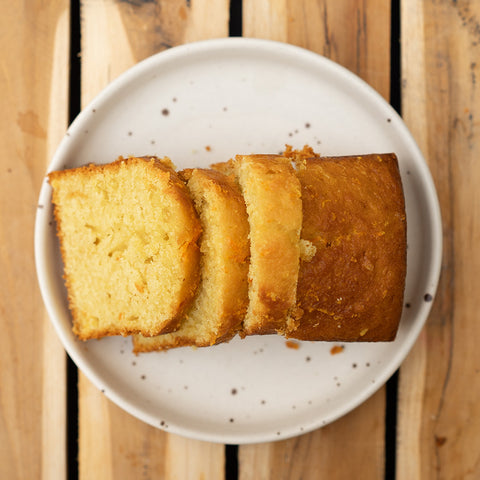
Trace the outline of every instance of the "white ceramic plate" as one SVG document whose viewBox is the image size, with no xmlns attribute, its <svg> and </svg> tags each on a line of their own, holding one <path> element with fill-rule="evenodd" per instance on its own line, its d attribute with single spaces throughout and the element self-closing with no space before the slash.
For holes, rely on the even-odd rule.
<svg viewBox="0 0 480 480">
<path fill-rule="evenodd" d="M 436 288 L 440 269 L 441 247 L 441 221 L 435 189 L 422 155 L 399 116 L 380 96 L 356 76 L 331 61 L 303 49 L 268 41 L 238 38 L 206 41 L 174 48 L 141 62 L 107 87 L 74 121 L 55 154 L 49 170 L 78 166 L 90 162 L 107 163 L 122 155 L 169 155 L 179 168 L 201 166 L 228 159 L 238 153 L 278 153 L 288 143 L 299 149 L 307 143 L 326 156 L 394 151 L 398 155 L 405 192 L 408 223 L 408 269 L 404 311 L 396 342 L 373 344 L 346 344 L 342 352 L 332 356 L 330 343 L 302 342 L 297 349 L 288 348 L 284 338 L 275 336 L 253 337 L 203 349 L 184 348 L 161 353 L 133 356 L 129 338 L 111 338 L 82 343 L 73 336 L 62 276 L 62 268 L 52 215 L 50 187 L 45 179 L 41 191 L 35 229 L 35 253 L 40 286 L 48 312 L 70 357 L 95 385 L 122 408 L 151 425 L 183 435 L 209 441 L 236 444 L 282 439 L 316 429 L 347 413 L 374 393 L 397 369 L 415 341 L 427 317 Z"/>
</svg>

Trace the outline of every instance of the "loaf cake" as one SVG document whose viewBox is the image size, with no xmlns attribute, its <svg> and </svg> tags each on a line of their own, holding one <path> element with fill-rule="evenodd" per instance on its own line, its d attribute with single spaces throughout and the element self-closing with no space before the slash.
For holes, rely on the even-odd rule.
<svg viewBox="0 0 480 480">
<path fill-rule="evenodd" d="M 128 335 L 136 333 L 151 336 L 177 329 L 184 312 L 191 304 L 199 282 L 199 237 L 201 233 L 200 223 L 187 189 L 167 158 L 121 158 L 107 165 L 90 165 L 69 170 L 51 172 L 48 177 L 53 190 L 52 197 L 61 251 L 64 263 L 64 275 L 73 322 L 74 333 L 83 340 L 111 335 Z"/>
<path fill-rule="evenodd" d="M 285 331 L 287 320 L 295 307 L 296 291 L 300 253 L 300 234 L 302 222 L 302 209 L 300 184 L 296 176 L 295 171 L 289 159 L 278 155 L 237 155 L 235 160 L 224 164 L 216 164 L 215 168 L 233 172 L 241 188 L 247 208 L 250 231 L 249 304 L 243 324 L 242 335 L 281 333 Z"/>
<path fill-rule="evenodd" d="M 310 261 L 301 261 L 298 281 L 296 318 L 290 324 L 285 336 L 301 340 L 346 341 L 390 341 L 395 338 L 402 310 L 406 270 L 406 218 L 403 191 L 396 156 L 392 154 L 372 155 L 345 157 L 299 158 L 297 174 L 302 187 L 303 218 L 302 237 L 312 242 L 317 251 Z"/>
<path fill-rule="evenodd" d="M 134 353 L 166 349 L 182 346 L 192 346 L 203 347 L 229 340 L 239 329 L 247 308 L 248 300 L 248 281 L 247 283 L 249 252 L 248 233 L 249 229 L 245 204 L 238 186 L 234 180 L 220 172 L 208 169 L 193 169 L 180 172 L 187 181 L 187 186 L 199 215 L 202 227 L 202 234 L 200 242 L 201 260 L 201 284 L 193 304 L 187 311 L 178 330 L 172 333 L 147 338 L 137 334 L 133 339 Z"/>
</svg>

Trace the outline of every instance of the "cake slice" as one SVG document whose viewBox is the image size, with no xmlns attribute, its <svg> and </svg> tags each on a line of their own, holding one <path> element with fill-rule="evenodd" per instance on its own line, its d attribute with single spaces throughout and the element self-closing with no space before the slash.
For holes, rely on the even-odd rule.
<svg viewBox="0 0 480 480">
<path fill-rule="evenodd" d="M 188 346 L 204 347 L 228 340 L 237 332 L 244 317 L 248 302 L 248 284 L 247 280 L 249 252 L 247 215 L 244 201 L 236 182 L 220 172 L 206 169 L 194 169 L 180 172 L 187 181 L 187 185 L 199 215 L 203 231 L 200 244 L 201 256 L 201 283 L 194 302 L 183 318 L 180 328 L 175 332 L 147 338 L 137 334 L 133 339 L 134 353 L 157 350 L 164 350 L 175 347 Z"/>
<path fill-rule="evenodd" d="M 222 164 L 217 164 L 214 168 L 234 172 L 243 194 L 247 208 L 250 231 L 249 235 L 251 252 L 249 272 L 249 304 L 242 331 L 242 335 L 281 333 L 285 331 L 287 320 L 295 306 L 296 292 L 301 245 L 300 238 L 302 219 L 301 188 L 290 159 L 277 155 L 237 155 L 235 160 Z"/>
<path fill-rule="evenodd" d="M 198 241 L 201 231 L 200 223 L 187 190 L 168 159 L 120 157 L 117 161 L 104 165 L 90 165 L 69 170 L 51 172 L 48 177 L 53 190 L 52 197 L 57 228 L 64 265 L 64 275 L 73 322 L 73 331 L 82 340 L 112 335 L 127 335 L 138 333 L 149 336 L 175 330 L 179 326 L 180 318 L 193 299 L 199 280 L 199 250 Z"/>
<path fill-rule="evenodd" d="M 402 310 L 406 270 L 406 217 L 403 192 L 396 156 L 392 154 L 368 155 L 347 157 L 301 158 L 298 162 L 298 177 L 302 185 L 303 219 L 302 237 L 312 242 L 317 251 L 310 261 L 301 261 L 297 293 L 297 314 L 286 333 L 288 337 L 305 340 L 342 341 L 390 341 L 395 338 Z"/>
</svg>

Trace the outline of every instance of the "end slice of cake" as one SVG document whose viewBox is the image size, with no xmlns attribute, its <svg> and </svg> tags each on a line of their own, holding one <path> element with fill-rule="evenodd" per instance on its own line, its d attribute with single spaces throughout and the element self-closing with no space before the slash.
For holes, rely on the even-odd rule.
<svg viewBox="0 0 480 480">
<path fill-rule="evenodd" d="M 64 268 L 69 305 L 73 318 L 73 332 L 82 340 L 112 335 L 127 335 L 138 333 L 148 336 L 176 330 L 182 315 L 193 299 L 199 280 L 199 250 L 198 241 L 201 231 L 200 222 L 186 188 L 167 159 L 131 157 L 103 165 L 90 165 L 78 168 L 50 173 L 49 180 L 53 190 L 52 197 Z"/>
<path fill-rule="evenodd" d="M 203 347 L 229 340 L 239 329 L 245 314 L 248 302 L 248 269 L 249 251 L 248 232 L 249 228 L 245 204 L 238 186 L 234 180 L 217 171 L 205 169 L 191 169 L 179 173 L 187 180 L 187 186 L 193 199 L 200 218 L 202 229 L 200 244 L 201 256 L 201 283 L 195 301 L 185 314 L 179 329 L 175 332 L 147 338 L 137 334 L 133 339 L 134 352 L 145 352 L 183 346 L 192 346 Z"/>
<path fill-rule="evenodd" d="M 303 216 L 302 238 L 312 243 L 316 248 L 315 255 L 308 261 L 301 261 L 297 293 L 297 314 L 285 335 L 301 340 L 346 341 L 390 341 L 395 338 L 402 311 L 406 271 L 406 217 L 403 191 L 396 156 L 392 154 L 300 159 L 297 174 L 302 186 Z"/>
<path fill-rule="evenodd" d="M 234 161 L 215 167 L 234 172 L 243 194 L 247 208 L 250 231 L 249 304 L 243 327 L 242 335 L 281 333 L 285 331 L 287 320 L 295 306 L 296 293 L 301 245 L 300 236 L 302 220 L 301 188 L 290 159 L 277 155 L 238 155 Z"/>
</svg>

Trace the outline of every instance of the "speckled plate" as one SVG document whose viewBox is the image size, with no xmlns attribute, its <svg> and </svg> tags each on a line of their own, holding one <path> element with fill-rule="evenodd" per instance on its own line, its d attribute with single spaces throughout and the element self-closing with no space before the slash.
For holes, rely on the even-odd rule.
<svg viewBox="0 0 480 480">
<path fill-rule="evenodd" d="M 398 155 L 405 192 L 408 222 L 408 269 L 404 312 L 396 341 L 391 343 L 367 344 L 347 344 L 333 356 L 331 343 L 299 342 L 289 349 L 284 338 L 275 336 L 253 337 L 203 349 L 182 348 L 164 353 L 132 355 L 130 338 L 110 338 L 82 343 L 73 336 L 51 206 L 51 191 L 46 179 L 41 190 L 35 230 L 35 251 L 39 282 L 46 307 L 57 332 L 71 358 L 99 389 L 120 407 L 153 426 L 190 437 L 217 442 L 237 444 L 282 439 L 316 429 L 344 415 L 369 397 L 393 374 L 412 347 L 429 313 L 439 276 L 441 252 L 441 221 L 435 189 L 424 159 L 400 117 L 375 91 L 347 70 L 316 54 L 288 45 L 266 41 L 238 38 L 207 41 L 173 48 L 141 62 L 108 86 L 71 124 L 48 170 L 73 167 L 90 162 L 107 163 L 122 155 L 169 155 L 179 168 L 199 166 L 226 160 L 238 153 L 277 153 L 288 143 L 298 148 L 307 143 L 326 156 L 394 151 Z"/>
</svg>

